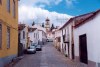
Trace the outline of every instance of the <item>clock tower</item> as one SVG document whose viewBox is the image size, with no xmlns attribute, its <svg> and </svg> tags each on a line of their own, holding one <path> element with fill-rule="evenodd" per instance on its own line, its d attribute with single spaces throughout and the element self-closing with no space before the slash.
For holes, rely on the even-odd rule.
<svg viewBox="0 0 100 67">
<path fill-rule="evenodd" d="M 44 21 L 46 21 L 45 25 L 46 31 L 47 32 L 51 31 L 50 30 L 50 20 L 48 18 Z"/>
</svg>

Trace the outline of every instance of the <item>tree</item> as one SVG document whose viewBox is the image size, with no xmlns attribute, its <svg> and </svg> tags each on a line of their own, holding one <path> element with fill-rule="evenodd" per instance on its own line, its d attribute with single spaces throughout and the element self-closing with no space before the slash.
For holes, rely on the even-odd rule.
<svg viewBox="0 0 100 67">
<path fill-rule="evenodd" d="M 51 32 L 54 28 L 55 30 L 54 24 L 52 24 L 51 28 Z"/>
<path fill-rule="evenodd" d="M 35 22 L 33 20 L 32 26 L 36 25 L 35 24 Z"/>
<path fill-rule="evenodd" d="M 44 23 L 42 23 L 42 27 L 44 27 Z"/>
</svg>

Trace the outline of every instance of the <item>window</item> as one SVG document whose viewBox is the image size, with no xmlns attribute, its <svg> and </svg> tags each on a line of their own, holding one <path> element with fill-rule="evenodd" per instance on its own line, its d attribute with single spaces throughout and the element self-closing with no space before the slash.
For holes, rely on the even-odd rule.
<svg viewBox="0 0 100 67">
<path fill-rule="evenodd" d="M 7 0 L 7 11 L 10 12 L 10 0 Z"/>
<path fill-rule="evenodd" d="M 16 11 L 15 13 L 16 9 L 15 11 L 16 7 L 15 4 L 15 0 L 13 0 L 13 7 L 12 12 L 14 19 L 16 16 Z"/>
<path fill-rule="evenodd" d="M 58 38 L 58 42 L 61 42 L 61 38 L 59 36 Z"/>
<path fill-rule="evenodd" d="M 10 27 L 7 27 L 7 48 L 10 48 Z"/>
<path fill-rule="evenodd" d="M 2 0 L 0 0 L 0 4 L 2 4 Z"/>
<path fill-rule="evenodd" d="M 63 42 L 65 42 L 65 35 L 63 35 Z"/>
<path fill-rule="evenodd" d="M 2 25 L 0 23 L 0 49 L 2 45 Z"/>
<path fill-rule="evenodd" d="M 23 30 L 23 39 L 25 39 L 25 32 Z"/>
<path fill-rule="evenodd" d="M 34 34 L 34 39 L 35 37 L 35 32 Z"/>
<path fill-rule="evenodd" d="M 37 32 L 36 34 L 36 40 L 37 38 Z"/>
</svg>

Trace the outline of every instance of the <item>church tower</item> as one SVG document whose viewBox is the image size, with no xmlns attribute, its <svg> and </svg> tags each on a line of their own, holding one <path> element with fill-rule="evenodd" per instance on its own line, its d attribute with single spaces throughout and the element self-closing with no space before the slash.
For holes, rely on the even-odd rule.
<svg viewBox="0 0 100 67">
<path fill-rule="evenodd" d="M 51 31 L 50 30 L 50 20 L 48 18 L 44 21 L 46 21 L 45 25 L 46 31 L 47 32 Z"/>
</svg>

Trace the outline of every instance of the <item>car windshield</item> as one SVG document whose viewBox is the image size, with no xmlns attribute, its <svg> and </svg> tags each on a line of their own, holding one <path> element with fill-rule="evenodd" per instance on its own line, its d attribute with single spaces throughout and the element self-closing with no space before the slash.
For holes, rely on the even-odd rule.
<svg viewBox="0 0 100 67">
<path fill-rule="evenodd" d="M 37 45 L 37 47 L 41 47 L 41 45 Z"/>
<path fill-rule="evenodd" d="M 34 43 L 33 42 L 32 46 L 36 46 L 38 44 Z"/>
<path fill-rule="evenodd" d="M 35 49 L 35 46 L 30 46 L 30 49 Z"/>
</svg>

